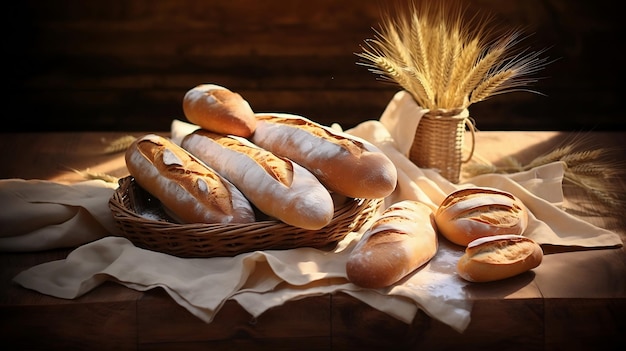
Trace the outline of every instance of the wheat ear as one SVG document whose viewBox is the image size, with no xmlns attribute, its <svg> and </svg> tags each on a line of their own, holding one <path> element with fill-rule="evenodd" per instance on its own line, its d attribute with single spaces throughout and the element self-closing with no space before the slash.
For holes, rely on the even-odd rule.
<svg viewBox="0 0 626 351">
<path fill-rule="evenodd" d="M 464 109 L 474 102 L 482 101 L 493 95 L 511 91 L 515 88 L 527 85 L 535 81 L 526 77 L 546 66 L 546 60 L 538 57 L 543 51 L 510 56 L 512 49 L 520 40 L 520 32 L 516 30 L 510 31 L 491 43 L 486 40 L 494 29 L 488 25 L 490 20 L 477 17 L 478 21 L 464 22 L 464 11 L 456 2 L 440 1 L 435 4 L 428 1 L 418 3 L 410 1 L 409 13 L 400 12 L 396 19 L 390 14 L 386 14 L 380 32 L 376 31 L 376 40 L 366 40 L 367 46 L 362 53 L 357 54 L 366 64 L 372 72 L 383 76 L 389 81 L 395 82 L 409 92 L 421 106 L 432 110 L 441 109 Z"/>
<path fill-rule="evenodd" d="M 127 135 L 120 137 L 112 141 L 104 148 L 103 152 L 106 153 L 115 153 L 126 150 L 137 138 L 131 135 Z"/>
<path fill-rule="evenodd" d="M 85 179 L 92 180 L 102 180 L 109 183 L 117 183 L 119 179 L 120 178 L 101 172 L 96 172 L 92 171 L 88 168 L 84 170 L 80 170 L 69 167 L 66 167 L 70 170 L 76 173 Z"/>
</svg>

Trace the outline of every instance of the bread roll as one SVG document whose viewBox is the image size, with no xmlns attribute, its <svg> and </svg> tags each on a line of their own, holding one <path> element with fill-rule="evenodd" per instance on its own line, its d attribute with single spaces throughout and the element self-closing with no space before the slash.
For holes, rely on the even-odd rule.
<svg viewBox="0 0 626 351">
<path fill-rule="evenodd" d="M 233 136 L 227 136 L 200 129 L 185 137 L 181 145 L 190 152 L 205 162 L 237 186 L 252 203 L 262 212 L 286 223 L 300 228 L 316 230 L 329 224 L 334 214 L 333 201 L 329 192 L 309 171 L 297 164 L 287 159 L 278 157 L 272 153 L 253 144 L 246 139 Z"/>
<path fill-rule="evenodd" d="M 166 138 L 153 134 L 148 134 L 136 140 L 127 150 L 125 156 L 126 165 L 130 174 L 140 186 L 155 197 L 159 199 L 169 214 L 182 223 L 249 223 L 255 221 L 255 215 L 251 204 L 236 187 L 183 149 Z"/>
<path fill-rule="evenodd" d="M 183 111 L 186 118 L 191 122 L 207 130 L 219 133 L 235 135 L 248 138 L 254 132 L 256 125 L 256 119 L 254 113 L 249 104 L 242 96 L 221 86 L 213 84 L 203 84 L 190 89 L 185 95 L 183 99 Z"/>
<path fill-rule="evenodd" d="M 404 200 L 390 206 L 373 223 L 363 235 L 350 254 L 346 266 L 347 278 L 354 284 L 367 288 L 382 288 L 392 285 L 429 261 L 436 254 L 438 247 L 436 232 L 433 226 L 432 210 L 425 204 L 410 200 Z"/>
<path fill-rule="evenodd" d="M 507 234 L 480 238 L 473 241 L 468 245 L 463 256 L 459 260 L 457 264 L 457 272 L 464 279 L 471 282 L 487 282 L 499 280 L 515 276 L 537 267 L 542 262 L 543 252 L 539 244 L 529 238 L 519 235 L 505 235 Z"/>
<path fill-rule="evenodd" d="M 522 202 L 512 194 L 501 190 L 482 187 L 474 187 L 455 191 L 448 195 L 440 205 L 435 214 L 435 219 L 438 230 L 445 238 L 458 245 L 466 246 L 472 241 L 481 237 L 503 234 L 523 234 L 528 224 L 528 211 Z"/>
<path fill-rule="evenodd" d="M 396 186 L 397 180 L 397 171 L 394 164 L 380 150 L 370 143 L 359 138 L 320 125 L 300 116 L 284 114 L 257 114 L 257 128 L 251 139 L 256 144 L 278 155 L 286 157 L 308 169 L 330 190 L 354 198 L 383 198 L 392 193 Z"/>
</svg>

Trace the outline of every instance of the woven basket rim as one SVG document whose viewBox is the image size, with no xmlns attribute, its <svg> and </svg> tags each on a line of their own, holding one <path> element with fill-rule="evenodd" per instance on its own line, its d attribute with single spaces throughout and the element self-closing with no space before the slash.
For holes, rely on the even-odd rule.
<svg viewBox="0 0 626 351">
<path fill-rule="evenodd" d="M 118 230 L 117 236 L 125 237 L 139 247 L 182 257 L 200 257 L 233 256 L 246 252 L 268 249 L 288 249 L 302 247 L 323 248 L 338 242 L 350 232 L 359 230 L 377 211 L 384 199 L 348 199 L 341 206 L 337 206 L 331 223 L 319 230 L 308 230 L 292 226 L 277 220 L 262 220 L 252 223 L 218 223 L 206 224 L 202 223 L 182 224 L 147 218 L 136 213 L 130 204 L 129 191 L 131 187 L 139 187 L 131 175 L 118 180 L 119 185 L 109 200 L 109 206 Z"/>
<path fill-rule="evenodd" d="M 469 110 L 466 108 L 458 108 L 454 109 L 440 109 L 430 110 L 423 114 L 422 118 L 448 119 L 455 120 L 462 120 L 470 118 L 469 115 Z"/>
</svg>

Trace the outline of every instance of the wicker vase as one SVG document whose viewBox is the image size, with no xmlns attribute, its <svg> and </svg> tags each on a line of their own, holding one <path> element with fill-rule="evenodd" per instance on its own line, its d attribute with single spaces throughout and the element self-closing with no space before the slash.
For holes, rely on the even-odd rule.
<svg viewBox="0 0 626 351">
<path fill-rule="evenodd" d="M 410 150 L 409 155 L 410 160 L 418 166 L 422 168 L 431 168 L 439 170 L 442 176 L 454 184 L 459 183 L 462 163 L 469 161 L 463 159 L 463 148 L 466 129 L 466 125 L 472 125 L 469 122 L 469 113 L 467 109 L 457 109 L 453 110 L 437 110 L 426 113 L 419 122 Z"/>
</svg>

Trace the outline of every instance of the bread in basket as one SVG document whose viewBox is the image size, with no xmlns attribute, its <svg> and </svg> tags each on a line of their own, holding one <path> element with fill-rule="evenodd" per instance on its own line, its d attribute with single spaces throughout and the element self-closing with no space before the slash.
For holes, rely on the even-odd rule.
<svg viewBox="0 0 626 351">
<path fill-rule="evenodd" d="M 334 244 L 344 238 L 348 233 L 359 230 L 375 214 L 382 203 L 384 199 L 357 199 L 349 198 L 344 202 L 336 206 L 333 218 L 330 224 L 319 230 L 308 230 L 288 225 L 277 220 L 263 219 L 253 223 L 239 224 L 180 224 L 169 220 L 159 201 L 144 190 L 135 182 L 131 175 L 119 180 L 119 186 L 109 201 L 109 206 L 119 231 L 118 235 L 125 237 L 139 247 L 181 257 L 205 257 L 234 256 L 241 253 L 271 249 L 289 249 L 303 247 L 324 248 Z"/>
</svg>

